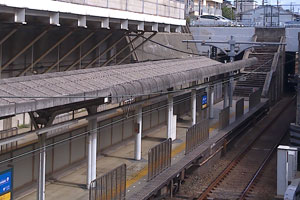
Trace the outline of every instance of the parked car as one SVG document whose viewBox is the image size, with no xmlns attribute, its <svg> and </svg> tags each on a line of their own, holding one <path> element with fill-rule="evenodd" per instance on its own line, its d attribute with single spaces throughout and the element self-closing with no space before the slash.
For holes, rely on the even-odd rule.
<svg viewBox="0 0 300 200">
<path fill-rule="evenodd" d="M 197 19 L 191 22 L 191 26 L 232 26 L 233 24 L 234 23 L 230 20 L 222 16 L 207 15 L 203 15 L 199 17 L 197 17 Z"/>
</svg>

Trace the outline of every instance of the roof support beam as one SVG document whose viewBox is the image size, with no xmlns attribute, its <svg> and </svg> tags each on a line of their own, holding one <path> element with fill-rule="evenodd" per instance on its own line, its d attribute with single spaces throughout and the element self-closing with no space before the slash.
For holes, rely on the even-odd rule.
<svg viewBox="0 0 300 200">
<path fill-rule="evenodd" d="M 120 39 L 116 41 L 108 48 L 99 55 L 94 58 L 89 64 L 84 67 L 84 69 L 91 67 L 95 62 L 109 51 L 115 46 L 119 43 L 125 38 L 127 34 L 124 34 Z"/>
<path fill-rule="evenodd" d="M 175 31 L 177 33 L 181 33 L 181 26 L 176 26 Z"/>
<path fill-rule="evenodd" d="M 90 34 L 78 43 L 72 48 L 61 58 L 55 63 L 52 65 L 42 73 L 46 73 L 50 71 L 62 61 L 67 57 L 73 52 L 80 46 L 85 42 L 92 36 L 93 36 L 95 32 L 91 32 Z"/>
<path fill-rule="evenodd" d="M 53 25 L 60 26 L 59 19 L 59 13 L 58 12 L 56 13 L 50 13 L 50 24 Z"/>
<path fill-rule="evenodd" d="M 152 26 L 152 31 L 157 32 L 158 32 L 158 23 L 154 23 Z"/>
<path fill-rule="evenodd" d="M 119 55 L 124 51 L 134 42 L 144 34 L 144 32 L 142 33 L 137 35 L 132 41 L 127 44 L 115 54 L 107 60 L 107 61 L 100 65 L 101 67 L 104 66 L 105 66 L 111 62 L 109 61 L 111 61 Z"/>
<path fill-rule="evenodd" d="M 87 28 L 86 22 L 87 20 L 86 21 L 86 16 L 79 16 L 78 19 L 78 26 L 80 27 Z"/>
<path fill-rule="evenodd" d="M 121 20 L 121 29 L 128 30 L 128 20 Z"/>
<path fill-rule="evenodd" d="M 33 40 L 28 44 L 20 51 L 12 58 L 5 64 L 0 68 L 3 70 L 5 69 L 12 63 L 21 55 L 33 45 L 47 33 L 49 29 L 47 29 L 42 32 Z"/>
<path fill-rule="evenodd" d="M 103 18 L 101 21 L 101 28 L 110 29 L 109 20 L 109 18 Z"/>
<path fill-rule="evenodd" d="M 137 29 L 139 31 L 144 31 L 145 23 L 146 22 L 138 22 Z"/>
<path fill-rule="evenodd" d="M 31 64 L 28 66 L 19 74 L 16 76 L 21 76 L 23 75 L 32 68 L 46 56 L 54 49 L 69 37 L 74 31 L 73 30 L 71 31 L 64 36 L 50 48 L 45 52 L 36 60 Z"/>
<path fill-rule="evenodd" d="M 117 63 L 118 65 L 124 62 L 124 60 L 126 60 L 130 55 L 131 57 L 131 54 L 135 52 L 136 48 L 137 49 L 148 41 L 158 33 L 156 32 L 154 32 L 154 33 L 141 43 L 129 52 L 129 54 L 122 59 L 122 60 Z M 134 42 L 133 40 L 132 42 Z"/>
<path fill-rule="evenodd" d="M 25 17 L 25 9 L 15 9 L 14 20 L 17 24 L 18 23 L 26 24 Z"/>
<path fill-rule="evenodd" d="M 83 59 L 87 56 L 102 44 L 114 34 L 112 32 L 108 34 L 100 41 L 94 46 L 90 49 L 83 55 L 68 67 L 65 71 L 69 71 L 70 70 L 75 66 Z"/>
<path fill-rule="evenodd" d="M 164 32 L 166 32 L 170 33 L 170 25 L 165 25 L 164 28 Z"/>
</svg>

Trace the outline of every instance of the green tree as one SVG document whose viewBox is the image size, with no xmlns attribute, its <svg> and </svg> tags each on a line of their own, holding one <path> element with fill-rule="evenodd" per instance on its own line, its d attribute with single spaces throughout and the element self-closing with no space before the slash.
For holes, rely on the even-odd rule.
<svg viewBox="0 0 300 200">
<path fill-rule="evenodd" d="M 233 20 L 235 20 L 235 14 L 232 9 L 227 7 L 223 7 L 222 10 L 222 14 L 225 18 Z"/>
</svg>

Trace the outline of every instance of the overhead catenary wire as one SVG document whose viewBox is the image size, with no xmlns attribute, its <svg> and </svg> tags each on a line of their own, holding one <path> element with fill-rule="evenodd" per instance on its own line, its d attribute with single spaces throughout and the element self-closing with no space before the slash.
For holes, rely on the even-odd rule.
<svg viewBox="0 0 300 200">
<path fill-rule="evenodd" d="M 92 129 L 79 134 L 56 142 L 51 144 L 46 145 L 45 148 L 48 148 L 47 152 L 49 149 L 50 148 L 54 148 L 54 146 L 60 145 L 73 139 L 80 139 L 80 138 L 85 136 L 92 131 L 97 131 L 114 125 L 125 120 L 135 117 L 139 114 L 137 112 L 136 114 L 130 115 L 115 121 L 102 126 L 95 128 L 97 129 Z M 34 154 L 43 149 L 45 147 L 42 147 L 26 152 L 17 156 L 12 157 L 2 161 L 0 161 L 0 167 L 6 164 L 3 163 L 12 162 L 10 161 L 16 162 L 15 160 L 25 156 L 24 160 L 27 156 L 33 156 L 30 154 Z M 159 107 L 144 111 L 142 111 L 142 114 L 146 114 L 148 115 L 152 113 L 154 111 L 158 111 L 166 108 L 170 105 L 168 104 L 164 105 Z M 184 98 L 173 102 L 173 105 L 176 105 L 189 100 L 191 99 L 191 96 L 189 96 Z M 263 66 L 272 60 L 273 59 L 271 59 L 258 67 L 262 67 Z M 221 83 L 228 82 L 229 82 L 229 80 L 227 80 Z M 196 94 L 196 96 L 202 95 L 200 94 Z M 254 71 L 258 69 L 259 68 L 256 69 L 252 71 Z M 294 61 L 296 60 L 294 59 L 293 59 Z"/>
<path fill-rule="evenodd" d="M 65 139 L 59 141 L 45 146 L 46 149 L 49 149 L 45 151 L 48 151 L 52 149 L 56 147 L 54 146 L 60 145 L 73 139 L 80 139 L 81 137 L 85 137 L 86 135 L 92 131 L 97 131 L 101 129 L 107 128 L 108 126 L 112 126 L 118 123 L 127 119 L 132 118 L 138 115 L 139 114 L 132 114 L 134 115 L 126 116 L 126 117 L 115 121 L 110 123 L 85 132 L 79 134 Z M 5 163 L 10 162 L 16 162 L 26 158 L 29 156 L 36 155 L 40 152 L 37 152 L 41 150 L 45 147 L 42 147 L 26 152 L 17 156 L 12 157 L 2 161 L 0 161 L 0 167 L 6 165 Z M 167 108 L 169 104 L 167 104 L 156 108 L 155 108 L 145 111 L 142 112 L 142 114 L 146 114 L 148 115 L 155 111 L 161 110 Z M 189 100 L 191 99 L 191 96 L 184 98 L 174 102 L 173 105 L 176 105 Z M 262 66 L 271 61 L 267 61 L 262 65 L 260 67 Z M 294 59 L 286 63 L 295 61 L 295 59 Z M 201 94 L 195 94 L 198 96 Z M 256 71 L 258 69 L 257 67 Z M 227 82 L 230 80 L 226 81 Z"/>
</svg>

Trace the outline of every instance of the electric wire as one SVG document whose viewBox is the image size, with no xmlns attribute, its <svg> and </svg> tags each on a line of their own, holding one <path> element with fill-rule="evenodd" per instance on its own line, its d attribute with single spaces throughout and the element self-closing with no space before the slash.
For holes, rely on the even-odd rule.
<svg viewBox="0 0 300 200">
<path fill-rule="evenodd" d="M 79 134 L 56 142 L 45 146 L 46 147 L 41 147 L 22 154 L 7 159 L 2 161 L 0 161 L 0 166 L 2 166 L 5 164 L 4 163 L 12 161 L 24 156 L 31 154 L 44 149 L 45 148 L 51 148 L 55 146 L 56 145 L 62 144 L 72 139 L 80 138 L 84 136 L 93 131 L 97 131 L 99 130 L 115 124 L 130 118 L 132 118 L 138 115 L 139 114 L 132 114 L 134 115 L 126 116 L 126 117 L 115 121 L 110 123 L 85 132 Z M 168 104 L 167 104 L 156 108 L 155 108 L 145 111 L 142 112 L 142 114 L 151 114 L 151 112 L 161 110 L 166 108 L 170 105 Z M 176 105 L 189 100 L 191 99 L 191 96 L 173 102 L 173 105 Z M 250 71 L 253 72 L 257 70 L 258 70 L 258 68 L 263 66 L 270 62 L 270 60 L 274 60 L 272 59 L 271 59 L 267 61 L 254 70 Z M 220 82 L 223 83 L 230 82 L 230 80 L 225 80 L 227 81 Z M 293 59 L 288 62 L 287 63 L 295 61 L 295 59 Z M 199 96 L 201 94 L 196 94 L 196 96 Z M 240 79 L 240 77 L 235 78 L 238 79 Z M 244 75 L 249 75 L 248 73 Z"/>
<path fill-rule="evenodd" d="M 117 123 L 136 117 L 139 113 L 134 114 L 112 122 L 96 128 L 97 129 L 92 129 L 76 135 L 61 140 L 44 146 L 45 147 L 40 147 L 35 149 L 16 156 L 0 161 L 0 167 L 6 165 L 3 163 L 11 162 L 9 161 L 17 162 L 21 160 L 18 158 L 25 157 L 24 159 L 28 156 L 32 156 L 32 154 L 37 155 L 39 152 L 37 151 L 40 151 L 44 149 L 49 149 L 44 151 L 48 151 L 58 145 L 60 145 L 73 139 L 79 139 L 83 137 L 84 137 L 91 132 L 96 131 L 107 128 L 111 126 L 117 126 Z M 157 112 L 166 108 L 170 105 L 169 104 L 165 104 L 165 105 L 159 107 L 144 111 L 142 111 L 142 114 L 147 114 L 144 117 L 151 114 L 151 113 L 156 111 Z M 173 102 L 173 105 L 177 105 L 190 100 L 191 96 L 178 100 Z M 196 94 L 196 96 L 202 95 L 200 94 Z M 38 153 L 37 154 L 33 154 L 36 153 Z"/>
</svg>

